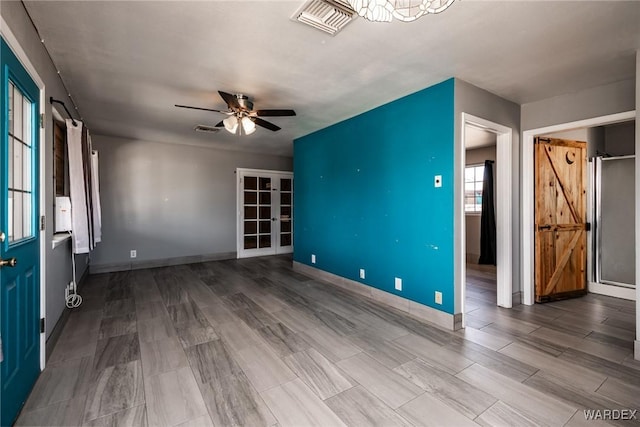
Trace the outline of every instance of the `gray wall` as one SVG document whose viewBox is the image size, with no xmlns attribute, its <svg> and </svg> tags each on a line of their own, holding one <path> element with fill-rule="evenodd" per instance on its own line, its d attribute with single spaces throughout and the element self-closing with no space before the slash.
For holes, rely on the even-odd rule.
<svg viewBox="0 0 640 427">
<path fill-rule="evenodd" d="M 604 151 L 613 156 L 619 156 L 635 154 L 635 122 L 627 122 L 604 127 Z"/>
<path fill-rule="evenodd" d="M 53 176 L 52 109 L 48 102 L 45 107 L 45 141 L 41 141 L 41 156 L 44 152 L 45 163 L 44 178 L 46 199 L 44 210 L 46 217 L 45 244 L 46 314 L 46 334 L 48 338 L 65 309 L 64 302 L 64 288 L 72 279 L 70 246 L 68 242 L 53 249 L 51 243 L 53 235 L 53 208 L 54 204 L 53 187 Z M 3 2 L 0 10 L 0 14 L 6 23 L 8 28 L 17 40 L 45 85 L 45 100 L 52 96 L 57 99 L 67 101 L 68 97 L 54 66 L 51 61 L 28 17 L 21 2 Z M 78 279 L 83 275 L 87 267 L 87 255 L 77 256 L 77 275 Z"/>
<path fill-rule="evenodd" d="M 461 113 L 463 112 L 512 128 L 513 132 L 512 163 L 512 199 L 514 207 L 512 217 L 512 262 L 513 274 L 512 278 L 513 292 L 518 292 L 520 288 L 520 212 L 519 208 L 520 186 L 519 176 L 520 172 L 520 119 L 521 113 L 519 104 L 511 102 L 461 80 L 456 79 L 455 94 L 455 116 L 456 120 L 455 131 L 456 146 L 460 145 Z"/>
<path fill-rule="evenodd" d="M 522 111 L 521 122 L 523 131 L 534 129 L 612 114 L 635 110 L 635 82 L 631 79 L 600 86 L 578 92 L 558 96 L 522 105 Z"/>
<path fill-rule="evenodd" d="M 100 161 L 100 188 L 102 208 L 102 242 L 92 255 L 91 271 L 121 270 L 146 261 L 166 261 L 179 262 L 179 258 L 203 256 L 236 256 L 236 167 L 292 171 L 292 158 L 252 153 L 246 153 L 193 146 L 152 142 L 94 135 L 92 139 L 94 149 L 98 150 Z M 137 258 L 132 260 L 129 253 L 133 249 L 137 250 Z"/>
<path fill-rule="evenodd" d="M 468 263 L 477 263 L 480 255 L 480 225 L 481 215 L 477 214 L 465 214 L 466 230 L 466 237 L 465 235 L 467 260 Z M 466 151 L 465 160 L 465 164 L 470 165 L 484 163 L 485 160 L 496 160 L 496 145 Z M 497 182 L 498 177 L 496 173 L 497 165 L 494 164 L 494 183 Z"/>
</svg>

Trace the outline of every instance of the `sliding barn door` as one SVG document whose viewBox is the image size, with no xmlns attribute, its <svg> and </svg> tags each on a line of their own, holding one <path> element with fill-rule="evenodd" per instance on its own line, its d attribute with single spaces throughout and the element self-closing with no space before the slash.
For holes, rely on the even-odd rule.
<svg viewBox="0 0 640 427">
<path fill-rule="evenodd" d="M 586 165 L 586 142 L 538 137 L 535 142 L 535 202 L 535 243 L 536 249 L 535 268 L 536 302 L 543 302 L 555 299 L 581 295 L 586 292 Z"/>
</svg>

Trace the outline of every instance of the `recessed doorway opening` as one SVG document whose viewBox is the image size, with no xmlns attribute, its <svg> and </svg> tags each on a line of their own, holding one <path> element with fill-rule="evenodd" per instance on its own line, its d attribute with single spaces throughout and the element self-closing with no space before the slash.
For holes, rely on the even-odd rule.
<svg viewBox="0 0 640 427">
<path fill-rule="evenodd" d="M 496 297 L 495 304 L 502 307 L 511 308 L 513 303 L 512 238 L 512 214 L 513 210 L 512 193 L 512 129 L 508 127 L 462 112 L 461 131 L 461 140 L 458 147 L 460 155 L 457 157 L 459 182 L 458 192 L 456 196 L 459 206 L 456 212 L 456 225 L 460 233 L 456 233 L 456 271 L 458 279 L 456 281 L 456 313 L 462 313 L 462 324 L 464 328 L 465 301 L 467 290 L 467 218 L 465 204 L 469 208 L 473 201 L 465 195 L 465 173 L 467 160 L 466 141 L 473 139 L 474 134 L 488 146 L 495 141 L 495 157 L 493 171 L 501 179 L 494 179 L 495 194 L 500 196 L 495 198 L 495 269 Z M 476 275 L 492 278 L 492 274 L 490 266 Z M 473 252 L 469 252 L 469 257 L 474 257 Z"/>
<path fill-rule="evenodd" d="M 608 153 L 606 146 L 601 143 L 599 133 L 620 131 L 612 126 L 635 120 L 635 111 L 631 111 L 532 130 L 523 131 L 522 198 L 521 222 L 522 226 L 522 278 L 523 304 L 532 305 L 536 299 L 535 284 L 535 218 L 534 145 L 535 137 L 552 137 L 572 139 L 587 139 L 587 157 L 593 159 L 589 166 L 589 176 L 586 194 L 587 199 L 586 218 L 590 230 L 587 234 L 586 253 L 586 279 L 589 291 L 622 298 L 635 299 L 635 291 L 632 287 L 598 283 L 597 276 L 597 263 L 601 261 L 596 258 L 596 235 L 600 220 L 594 215 L 597 211 L 596 176 L 594 172 L 594 164 L 600 159 L 617 157 L 615 152 Z M 633 236 L 635 232 L 627 230 L 627 234 Z"/>
</svg>

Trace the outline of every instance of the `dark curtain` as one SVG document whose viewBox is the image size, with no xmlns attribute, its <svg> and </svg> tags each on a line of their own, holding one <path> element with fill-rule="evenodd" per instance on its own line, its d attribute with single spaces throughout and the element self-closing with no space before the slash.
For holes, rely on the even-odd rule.
<svg viewBox="0 0 640 427">
<path fill-rule="evenodd" d="M 494 204 L 494 191 L 493 168 L 493 161 L 486 159 L 484 167 L 482 202 L 481 223 L 481 253 L 478 263 L 488 265 L 496 265 L 496 226 Z"/>
</svg>

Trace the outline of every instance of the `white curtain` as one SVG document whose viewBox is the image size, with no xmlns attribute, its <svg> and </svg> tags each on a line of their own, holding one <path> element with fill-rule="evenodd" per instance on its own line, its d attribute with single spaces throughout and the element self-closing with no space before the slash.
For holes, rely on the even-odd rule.
<svg viewBox="0 0 640 427">
<path fill-rule="evenodd" d="M 99 189 L 99 160 L 97 151 L 92 151 L 91 156 L 92 165 L 91 174 L 92 201 L 93 229 L 93 246 L 101 241 L 101 205 Z"/>
<path fill-rule="evenodd" d="M 72 208 L 71 210 L 73 253 L 87 253 L 90 251 L 89 222 L 87 207 L 86 187 L 83 161 L 82 140 L 83 126 L 82 122 L 76 120 L 77 126 L 75 126 L 71 120 L 66 119 L 67 137 L 67 150 L 69 165 L 70 197 Z"/>
</svg>

